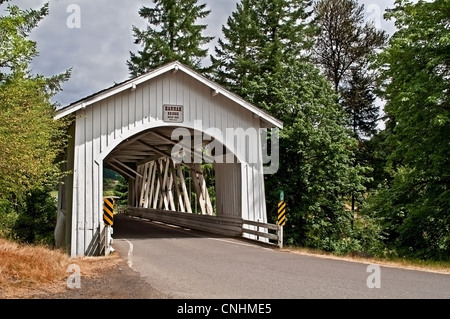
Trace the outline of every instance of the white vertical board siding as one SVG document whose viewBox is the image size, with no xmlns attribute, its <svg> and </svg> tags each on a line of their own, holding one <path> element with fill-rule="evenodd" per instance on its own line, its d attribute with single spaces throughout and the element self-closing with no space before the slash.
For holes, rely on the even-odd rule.
<svg viewBox="0 0 450 319">
<path fill-rule="evenodd" d="M 75 134 L 73 198 L 72 205 L 72 231 L 71 252 L 72 256 L 92 255 L 99 252 L 98 237 L 103 231 L 103 159 L 124 140 L 151 129 L 166 126 L 173 126 L 173 123 L 163 123 L 163 104 L 183 105 L 184 109 L 184 122 L 178 126 L 192 128 L 197 121 L 201 121 L 203 130 L 216 127 L 224 135 L 216 137 L 224 143 L 226 128 L 259 129 L 259 119 L 253 117 L 253 113 L 231 100 L 220 94 L 213 96 L 211 88 L 183 72 L 175 72 L 167 72 L 138 85 L 135 90 L 129 89 L 108 97 L 77 111 Z M 238 216 L 248 219 L 266 221 L 266 215 L 262 167 L 260 163 L 250 164 L 242 163 L 216 165 L 219 214 Z M 235 145 L 229 146 L 234 149 Z"/>
<path fill-rule="evenodd" d="M 85 190 L 86 194 L 84 198 L 84 208 L 86 217 L 84 221 L 85 231 L 85 237 L 84 242 L 90 244 L 92 240 L 94 231 L 95 225 L 93 225 L 93 184 L 94 186 L 93 169 L 94 162 L 93 159 L 93 130 L 94 112 L 92 111 L 97 108 L 90 108 L 86 110 L 85 125 L 85 156 L 84 160 L 85 164 Z"/>
<path fill-rule="evenodd" d="M 102 187 L 98 181 L 102 181 L 100 182 L 103 183 L 103 170 L 100 166 L 94 159 L 95 154 L 100 154 L 101 150 L 101 144 L 102 130 L 101 126 L 102 122 L 101 115 L 101 104 L 98 108 L 93 108 L 93 119 L 101 121 L 99 126 L 95 121 L 92 122 L 93 138 L 93 144 L 92 173 L 93 178 L 92 183 L 93 190 L 92 197 L 92 212 L 93 234 L 94 237 L 99 237 L 102 232 L 100 221 L 102 218 L 102 214 L 97 214 L 98 210 L 103 211 L 102 191 Z M 101 249 L 99 247 L 95 249 Z"/>
<path fill-rule="evenodd" d="M 74 169 L 73 199 L 72 216 L 72 231 L 71 254 L 73 256 L 84 255 L 84 231 L 85 233 L 84 221 L 86 217 L 84 208 L 85 192 L 84 178 L 85 174 L 85 146 L 84 117 L 85 111 L 79 111 L 77 115 L 75 135 Z"/>
<path fill-rule="evenodd" d="M 71 250 L 71 256 L 95 255 L 98 254 L 100 249 L 98 239 L 103 230 L 102 209 L 102 181 L 103 177 L 102 166 L 95 162 L 95 158 L 101 151 L 100 145 L 102 140 L 101 117 L 101 107 L 96 108 L 91 108 L 84 110 L 78 112 L 76 123 L 74 163 L 73 199 L 72 212 L 72 226 L 74 231 L 72 235 Z"/>
<path fill-rule="evenodd" d="M 241 191 L 242 187 L 241 178 L 241 164 L 239 163 L 232 164 L 220 163 L 214 163 L 216 188 L 216 199 L 217 215 L 224 215 L 236 217 L 242 217 L 242 200 Z"/>
<path fill-rule="evenodd" d="M 144 116 L 145 112 L 144 110 L 143 95 L 143 91 L 141 86 L 140 88 L 135 90 L 134 93 L 130 94 L 132 101 L 134 100 L 135 106 L 135 122 L 134 126 L 137 127 L 140 125 L 142 125 L 145 119 Z"/>
<path fill-rule="evenodd" d="M 114 141 L 115 137 L 115 126 L 116 128 L 115 121 L 115 100 L 112 98 L 108 98 L 106 101 L 106 112 L 108 120 L 107 123 L 107 134 L 106 143 L 103 148 L 102 151 L 106 150 L 109 145 Z"/>
<path fill-rule="evenodd" d="M 102 152 L 107 146 L 108 145 L 107 140 L 109 134 L 108 129 L 108 123 L 109 119 L 108 114 L 108 105 L 107 100 L 105 100 L 100 102 L 100 104 L 98 108 L 100 109 L 100 114 L 97 116 L 100 116 L 100 132 L 97 133 L 100 134 L 100 148 L 99 152 Z"/>
<path fill-rule="evenodd" d="M 243 191 L 243 197 L 246 193 L 246 197 L 243 204 L 246 209 L 244 209 L 245 214 L 244 219 L 255 221 L 263 222 L 267 222 L 264 188 L 264 182 L 262 169 L 256 164 L 247 164 L 242 166 L 243 172 L 245 175 L 246 183 L 246 187 Z"/>
</svg>

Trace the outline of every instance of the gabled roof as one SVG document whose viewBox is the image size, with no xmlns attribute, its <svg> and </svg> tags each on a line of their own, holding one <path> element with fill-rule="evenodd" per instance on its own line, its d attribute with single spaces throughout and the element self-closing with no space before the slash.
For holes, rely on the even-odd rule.
<svg viewBox="0 0 450 319">
<path fill-rule="evenodd" d="M 150 80 L 170 71 L 181 71 L 211 88 L 216 94 L 220 94 L 231 100 L 251 112 L 262 120 L 267 123 L 269 127 L 276 127 L 281 129 L 283 126 L 282 122 L 233 93 L 221 86 L 201 75 L 190 68 L 179 62 L 171 62 L 154 70 L 142 75 L 115 85 L 111 87 L 98 92 L 73 103 L 58 110 L 55 119 L 60 119 L 88 106 L 127 90 L 134 88 L 138 85 Z"/>
</svg>

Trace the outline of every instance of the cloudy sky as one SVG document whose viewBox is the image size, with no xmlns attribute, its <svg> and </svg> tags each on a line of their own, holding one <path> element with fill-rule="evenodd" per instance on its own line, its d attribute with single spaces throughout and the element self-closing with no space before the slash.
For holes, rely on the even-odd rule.
<svg viewBox="0 0 450 319">
<path fill-rule="evenodd" d="M 16 4 L 23 9 L 31 8 L 36 9 L 49 2 L 49 15 L 43 19 L 35 30 L 31 33 L 30 38 L 37 42 L 39 55 L 32 63 L 33 73 L 49 76 L 61 73 L 68 69 L 73 67 L 71 79 L 63 85 L 63 90 L 55 97 L 55 101 L 64 106 L 129 78 L 128 70 L 126 63 L 130 55 L 130 51 L 135 52 L 140 48 L 133 43 L 133 38 L 131 29 L 133 25 L 143 29 L 145 21 L 138 16 L 138 9 L 143 6 L 151 6 L 154 1 L 148 0 L 33 0 L 11 0 L 10 4 Z M 235 9 L 238 0 L 203 0 L 198 3 L 205 3 L 212 12 L 202 23 L 209 25 L 205 35 L 221 37 L 221 27 L 225 24 L 228 17 Z M 394 6 L 394 0 L 359 0 L 359 4 L 364 4 L 366 11 L 366 19 L 374 21 L 377 26 L 392 34 L 394 29 L 392 21 L 384 21 L 383 17 L 384 9 Z M 213 41 L 210 46 L 212 51 L 216 42 Z"/>
</svg>

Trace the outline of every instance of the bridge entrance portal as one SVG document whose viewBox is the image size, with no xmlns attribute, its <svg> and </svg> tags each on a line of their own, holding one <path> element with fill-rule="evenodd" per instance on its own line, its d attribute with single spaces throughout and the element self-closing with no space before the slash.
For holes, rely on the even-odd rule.
<svg viewBox="0 0 450 319">
<path fill-rule="evenodd" d="M 55 234 L 57 246 L 67 249 L 71 256 L 100 255 L 109 254 L 111 247 L 105 233 L 108 229 L 103 220 L 103 173 L 105 168 L 112 169 L 126 178 L 128 182 L 128 210 L 134 214 L 147 213 L 155 217 L 189 220 L 200 226 L 213 219 L 219 224 L 238 219 L 253 222 L 267 222 L 264 186 L 264 173 L 276 171 L 278 166 L 277 147 L 273 132 L 283 127 L 281 122 L 178 62 L 174 62 L 148 73 L 92 95 L 59 110 L 55 119 L 74 117 L 69 130 L 70 139 L 66 153 L 66 160 L 63 169 L 69 172 L 60 187 L 58 220 Z M 269 131 L 273 133 L 269 146 L 267 135 Z"/>
</svg>

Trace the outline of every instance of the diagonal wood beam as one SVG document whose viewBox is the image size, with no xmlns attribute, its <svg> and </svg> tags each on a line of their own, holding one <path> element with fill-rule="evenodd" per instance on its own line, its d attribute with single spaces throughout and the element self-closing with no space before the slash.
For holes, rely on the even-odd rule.
<svg viewBox="0 0 450 319">
<path fill-rule="evenodd" d="M 146 141 L 139 140 L 138 142 L 144 145 L 150 149 L 151 149 L 162 156 L 165 157 L 171 158 L 171 154 L 168 153 L 160 150 L 153 146 L 145 142 Z M 181 162 L 181 164 L 195 171 L 200 174 L 202 174 L 202 172 L 197 169 L 194 165 L 187 163 Z"/>
<path fill-rule="evenodd" d="M 116 159 L 113 159 L 109 161 L 112 162 L 119 164 L 122 168 L 124 168 L 132 172 L 137 176 L 141 177 L 141 178 L 143 177 L 142 174 L 138 173 L 137 171 L 133 169 Z"/>
</svg>

